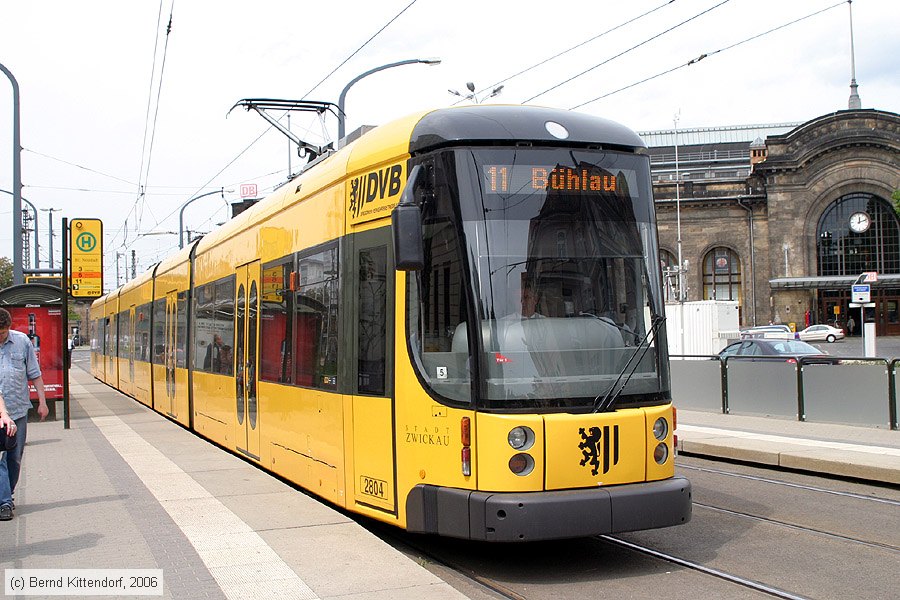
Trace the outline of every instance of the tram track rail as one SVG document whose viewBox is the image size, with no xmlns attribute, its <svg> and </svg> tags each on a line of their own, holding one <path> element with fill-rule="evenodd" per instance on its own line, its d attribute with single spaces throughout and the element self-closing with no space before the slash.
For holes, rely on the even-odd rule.
<svg viewBox="0 0 900 600">
<path fill-rule="evenodd" d="M 874 541 L 825 530 L 779 519 L 772 518 L 749 512 L 737 510 L 698 501 L 694 499 L 692 503 L 695 508 L 700 508 L 736 517 L 787 528 L 795 531 L 822 536 L 835 540 L 896 552 L 900 552 L 900 546 L 893 544 Z M 900 501 L 851 492 L 836 490 L 805 484 L 712 468 L 680 464 L 680 468 L 710 474 L 737 478 L 754 482 L 786 487 L 799 490 L 831 495 L 863 502 L 869 502 L 896 507 L 900 507 Z"/>
<path fill-rule="evenodd" d="M 895 552 L 900 552 L 900 547 L 890 544 L 865 540 L 823 530 L 809 527 L 739 511 L 728 509 L 694 501 L 693 506 L 702 508 L 729 515 L 774 525 L 788 528 L 800 532 L 823 536 L 837 540 Z"/>
<path fill-rule="evenodd" d="M 673 554 L 654 543 L 646 543 L 631 536 L 610 535 L 592 536 L 594 542 L 610 546 L 654 562 L 668 563 L 687 573 L 692 572 L 701 577 L 709 577 L 734 587 L 736 596 L 738 588 L 787 600 L 807 600 L 821 596 L 816 592 L 810 596 L 782 587 L 787 580 L 780 578 L 778 585 L 761 571 L 725 570 L 710 566 L 703 561 L 681 556 L 679 551 Z M 788 480 L 789 476 L 782 479 L 764 472 L 748 474 L 710 466 L 679 464 L 680 468 L 709 475 L 731 477 L 751 484 L 772 485 L 813 494 L 823 494 L 836 499 L 840 498 L 870 506 L 874 509 L 876 505 L 892 510 L 900 504 L 892 492 L 893 488 L 872 484 L 876 489 L 869 493 L 858 493 L 850 489 L 835 489 L 830 487 L 828 478 L 817 481 L 818 485 Z M 833 541 L 893 554 L 900 553 L 900 546 L 891 540 L 875 541 L 865 538 L 865 534 L 831 532 L 829 527 L 810 526 L 753 513 L 695 500 L 693 503 L 696 511 L 756 522 L 806 535 L 810 539 L 816 536 Z M 467 581 L 495 597 L 527 600 L 531 598 L 545 598 L 547 592 L 518 589 L 518 585 L 495 581 L 494 577 L 477 572 L 477 568 L 443 555 L 440 549 L 429 548 L 427 544 L 420 546 L 401 538 L 400 543 L 412 548 L 416 555 L 454 573 L 454 577 Z M 835 488 L 847 487 L 844 483 L 835 484 Z M 558 587 L 551 594 L 560 592 Z"/>
<path fill-rule="evenodd" d="M 779 598 L 796 600 L 808 598 L 752 579 L 736 575 L 664 552 L 610 535 L 596 536 L 612 544 L 721 579 Z M 678 468 L 720 476 L 732 477 L 752 482 L 778 486 L 815 493 L 825 494 L 867 503 L 876 503 L 900 508 L 900 501 L 874 496 L 784 480 L 708 467 L 693 465 L 680 464 Z M 701 502 L 694 499 L 692 503 L 695 509 L 703 509 L 726 515 L 768 524 L 807 534 L 821 536 L 842 542 L 850 543 L 892 552 L 900 552 L 900 547 L 893 544 L 872 541 L 750 513 Z"/>
<path fill-rule="evenodd" d="M 610 535 L 601 535 L 596 538 L 623 548 L 624 548 L 698 572 L 727 581 L 742 587 L 765 593 L 771 596 L 788 600 L 810 600 L 808 597 L 792 593 L 760 582 L 706 566 L 699 563 L 678 557 Z"/>
<path fill-rule="evenodd" d="M 741 473 L 679 463 L 678 468 L 700 472 L 725 476 L 743 479 L 761 483 L 765 483 L 798 489 L 828 494 L 843 497 L 886 504 L 900 507 L 900 501 L 843 491 L 802 484 Z M 876 482 L 866 481 L 866 485 L 881 486 Z M 759 469 L 759 465 L 754 465 Z"/>
<path fill-rule="evenodd" d="M 478 574 L 471 569 L 445 557 L 421 544 L 413 542 L 408 536 L 386 527 L 379 523 L 369 523 L 369 530 L 375 529 L 378 536 L 406 555 L 417 557 L 419 561 L 423 559 L 440 566 L 445 569 L 452 571 L 455 575 L 496 598 L 511 600 L 528 600 L 528 597 L 517 593 L 501 583 Z"/>
<path fill-rule="evenodd" d="M 741 587 L 786 600 L 810 600 L 810 597 L 800 595 L 751 579 L 708 566 L 610 535 L 593 536 L 593 539 L 619 547 L 636 553 L 679 566 L 686 569 L 723 580 Z M 383 538 L 389 536 L 393 545 L 404 547 L 407 554 L 413 553 L 418 556 L 452 571 L 457 576 L 484 590 L 488 591 L 497 597 L 512 600 L 528 600 L 529 598 L 488 577 L 477 574 L 469 568 L 461 565 L 405 538 L 398 537 L 386 529 L 382 534 Z"/>
</svg>

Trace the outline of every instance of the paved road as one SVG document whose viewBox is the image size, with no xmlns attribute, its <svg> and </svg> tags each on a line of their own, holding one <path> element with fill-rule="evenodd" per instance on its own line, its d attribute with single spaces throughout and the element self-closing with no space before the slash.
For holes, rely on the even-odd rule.
<svg viewBox="0 0 900 600">
<path fill-rule="evenodd" d="M 498 595 L 475 588 L 458 573 L 475 573 L 480 581 L 508 593 L 504 596 L 534 600 L 553 600 L 561 598 L 646 598 L 662 596 L 700 600 L 760 600 L 773 597 L 722 577 L 727 574 L 788 592 L 792 597 L 819 600 L 841 600 L 845 598 L 880 599 L 897 598 L 896 574 L 900 532 L 888 523 L 895 522 L 900 501 L 900 490 L 876 485 L 704 460 L 682 457 L 678 458 L 678 471 L 692 480 L 694 508 L 692 521 L 681 526 L 608 536 L 504 546 L 398 533 L 392 538 L 414 559 L 474 600 L 495 600 Z M 612 537 L 686 561 L 675 565 L 612 543 Z M 698 571 L 696 566 L 719 573 L 721 577 Z M 448 571 L 444 565 L 452 565 L 459 571 Z"/>
<path fill-rule="evenodd" d="M 861 337 L 855 336 L 834 343 L 818 342 L 811 344 L 831 355 L 846 357 L 859 357 L 864 356 Z M 884 358 L 900 358 L 900 336 L 883 336 L 876 338 L 876 356 Z"/>
</svg>

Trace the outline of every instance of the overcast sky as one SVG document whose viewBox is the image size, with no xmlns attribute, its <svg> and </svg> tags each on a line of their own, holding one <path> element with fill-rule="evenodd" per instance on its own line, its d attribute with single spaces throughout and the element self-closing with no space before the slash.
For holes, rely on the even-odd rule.
<svg viewBox="0 0 900 600">
<path fill-rule="evenodd" d="M 114 286 L 116 254 L 136 251 L 141 272 L 177 247 L 178 209 L 188 198 L 223 187 L 226 199 L 213 195 L 197 201 L 184 211 L 186 229 L 205 232 L 227 218 L 226 203 L 238 201 L 241 183 L 257 183 L 262 195 L 285 180 L 289 166 L 288 142 L 282 135 L 269 127 L 256 113 L 228 109 L 240 98 L 261 97 L 336 101 L 344 84 L 370 68 L 404 59 L 439 57 L 443 64 L 432 67 L 417 64 L 386 70 L 358 82 L 347 95 L 347 132 L 363 124 L 380 124 L 413 111 L 448 106 L 458 101 L 447 88 L 466 92 L 466 82 L 473 81 L 480 92 L 502 82 L 503 92 L 486 102 L 523 103 L 572 109 L 613 119 L 639 131 L 671 128 L 677 112 L 679 128 L 805 121 L 847 107 L 850 75 L 849 4 L 835 0 L 663 0 L 538 2 L 530 0 L 332 0 L 328 2 L 200 0 L 0 0 L 0 62 L 15 74 L 20 88 L 23 195 L 40 209 L 51 209 L 57 234 L 61 218 L 102 218 L 105 232 L 106 287 Z M 863 107 L 900 112 L 900 1 L 858 0 L 852 3 L 857 79 Z M 12 92 L 7 80 L 0 76 L 0 189 L 12 191 Z M 296 114 L 290 128 L 316 145 L 336 136 L 336 120 Z M 12 255 L 12 197 L 0 191 L 0 256 Z M 39 212 L 42 266 L 47 267 L 49 212 Z M 739 45 L 733 45 L 823 9 L 820 14 Z M 703 60 L 627 89 L 621 89 L 705 55 Z M 578 48 L 536 67 L 530 68 L 583 42 Z M 294 153 L 290 165 L 295 171 L 301 163 Z M 60 237 L 53 243 L 58 267 Z"/>
</svg>

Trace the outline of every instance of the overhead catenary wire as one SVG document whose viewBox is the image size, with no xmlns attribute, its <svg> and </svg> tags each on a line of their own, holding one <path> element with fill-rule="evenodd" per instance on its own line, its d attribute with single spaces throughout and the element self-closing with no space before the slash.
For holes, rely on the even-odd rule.
<svg viewBox="0 0 900 600">
<path fill-rule="evenodd" d="M 251 182 L 264 179 L 280 173 L 283 171 L 279 169 L 268 173 L 249 178 L 244 178 L 239 182 L 235 182 L 225 185 L 224 188 L 230 188 L 238 185 L 241 183 Z M 208 224 L 212 225 L 216 216 L 221 210 L 221 208 L 214 212 L 204 221 L 199 224 L 199 227 L 202 228 Z M 223 199 L 225 209 L 229 209 L 232 207 Z M 276 189 L 277 184 L 272 186 L 270 191 Z"/>
<path fill-rule="evenodd" d="M 249 181 L 256 181 L 281 173 L 281 168 L 264 174 L 242 179 L 238 182 L 232 182 L 225 185 L 220 189 L 232 188 L 240 183 L 245 183 Z M 208 217 L 205 222 L 200 223 L 201 227 L 206 224 L 212 222 L 213 218 L 223 208 L 230 208 L 230 205 L 223 199 L 224 206 L 218 209 Z M 166 193 L 168 194 L 153 193 L 156 195 L 185 196 L 183 193 Z M 135 229 L 135 233 L 142 233 L 146 234 L 153 233 L 159 233 L 158 231 L 152 230 L 145 232 Z M 165 219 L 161 219 L 157 227 L 170 217 L 174 215 L 175 211 L 172 211 Z M 117 193 L 131 193 L 129 192 L 114 192 Z M 178 244 L 175 244 L 172 249 L 176 248 Z M 272 186 L 273 190 L 276 186 Z M 176 210 L 180 210 L 180 206 Z"/>
<path fill-rule="evenodd" d="M 159 82 L 156 86 L 157 90 L 156 105 L 151 127 L 150 110 L 152 104 L 154 83 L 156 74 L 156 64 L 158 53 L 159 31 L 162 21 L 164 0 L 160 0 L 153 55 L 145 121 L 144 136 L 142 143 L 142 154 L 139 172 L 137 196 L 125 218 L 126 223 L 133 213 L 140 223 L 141 203 L 145 200 L 146 185 L 149 175 L 149 170 L 152 154 L 152 148 L 155 135 L 164 68 L 168 45 L 168 40 L 172 30 L 174 7 L 175 0 L 171 1 L 162 60 L 162 65 L 159 72 Z M 113 248 L 116 238 L 113 238 L 108 247 Z M 150 140 L 149 147 L 147 142 L 148 130 L 150 131 Z M 122 239 L 122 246 L 126 245 L 127 237 Z M 113 251 L 108 249 L 107 253 Z"/>
<path fill-rule="evenodd" d="M 662 4 L 643 13 L 610 28 L 579 43 L 553 55 L 518 72 L 481 89 L 475 93 L 476 95 L 495 88 L 499 85 L 504 84 L 549 62 L 561 57 L 606 35 L 633 23 L 675 2 L 677 0 L 668 0 Z M 464 98 L 454 103 L 454 105 L 465 100 Z"/>
<path fill-rule="evenodd" d="M 65 164 L 70 166 L 133 186 L 139 186 L 139 183 L 80 164 L 29 148 L 23 146 L 22 151 Z M 80 187 L 54 186 L 50 186 L 34 184 L 27 184 L 22 187 L 37 189 L 51 189 L 102 193 L 133 194 L 134 190 L 126 191 L 93 189 Z M 174 190 L 178 189 L 185 190 L 194 190 L 193 186 L 148 185 L 145 189 L 145 193 L 150 193 L 150 190 L 163 190 L 167 189 Z M 154 191 L 153 195 L 183 195 L 183 193 L 170 193 L 168 194 Z"/>
<path fill-rule="evenodd" d="M 666 29 L 603 61 L 561 82 L 556 84 L 533 96 L 523 101 L 523 103 L 529 102 L 571 82 L 600 67 L 668 33 L 712 11 L 729 2 L 731 0 L 722 0 L 721 2 L 690 17 L 681 22 Z"/>
<path fill-rule="evenodd" d="M 670 68 L 661 72 L 581 103 L 570 107 L 569 110 L 574 110 L 602 99 L 655 79 L 681 69 L 695 64 L 707 58 L 734 48 L 779 30 L 790 26 L 828 11 L 845 4 L 847 0 L 841 0 L 841 1 L 827 7 L 788 22 L 725 47 L 706 53 L 701 54 L 685 63 Z"/>
<path fill-rule="evenodd" d="M 323 83 L 357 54 L 366 46 L 395 21 L 412 6 L 418 1 L 412 0 L 409 4 L 402 9 L 392 18 L 358 48 L 354 51 L 330 72 L 326 76 L 303 95 L 301 99 L 305 99 Z"/>
<path fill-rule="evenodd" d="M 131 185 L 135 185 L 134 182 L 112 175 L 75 163 L 59 158 L 28 148 L 23 147 L 22 150 L 29 153 L 62 163 L 83 170 L 122 182 Z M 31 187 L 40 187 L 38 186 L 28 186 Z"/>
<path fill-rule="evenodd" d="M 327 75 L 303 95 L 301 99 L 306 99 L 314 91 L 333 75 L 336 71 L 364 48 L 411 7 L 418 1 L 412 0 L 384 25 L 380 28 L 336 67 Z M 267 133 L 272 129 L 272 126 L 268 126 L 242 150 L 224 166 L 220 169 L 202 185 L 194 191 L 191 197 L 195 196 L 202 190 L 207 187 L 218 177 L 248 151 Z M 158 225 L 166 221 L 177 213 L 180 209 L 179 206 L 158 222 Z M 279 120 L 287 114 L 286 112 L 279 117 Z"/>
<path fill-rule="evenodd" d="M 58 190 L 90 193 L 109 194 L 132 195 L 134 190 L 109 190 L 60 186 L 28 185 L 23 188 L 35 189 Z M 165 193 L 154 192 L 154 195 L 165 196 L 182 196 L 185 194 L 173 192 Z M 131 213 L 130 211 L 128 217 Z"/>
<path fill-rule="evenodd" d="M 152 122 L 149 146 L 147 151 L 147 155 L 145 171 L 143 182 L 140 187 L 145 190 L 149 180 L 158 117 L 167 55 L 168 45 L 172 29 L 174 6 L 175 0 L 172 0 L 163 49 L 157 89 L 157 94 Z M 143 210 L 135 211 L 139 228 Z M 145 194 L 142 193 L 139 197 L 141 200 L 141 209 L 145 204 Z"/>
<path fill-rule="evenodd" d="M 150 123 L 150 115 L 156 71 L 156 64 L 158 53 L 159 32 L 162 20 L 164 0 L 160 0 L 157 23 L 155 30 L 153 56 L 151 66 L 150 80 L 148 85 L 147 100 L 144 122 L 144 129 L 141 150 L 141 157 L 138 180 L 137 184 L 139 197 L 141 192 L 141 183 L 143 180 L 144 169 L 147 147 L 147 140 Z"/>
</svg>

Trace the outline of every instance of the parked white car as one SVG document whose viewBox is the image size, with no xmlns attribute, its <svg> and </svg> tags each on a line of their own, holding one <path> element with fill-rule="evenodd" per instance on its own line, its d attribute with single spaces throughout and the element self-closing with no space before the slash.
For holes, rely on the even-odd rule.
<svg viewBox="0 0 900 600">
<path fill-rule="evenodd" d="M 784 340 L 793 339 L 797 339 L 797 335 L 786 325 L 769 325 L 767 326 L 760 326 L 747 328 L 740 331 L 740 335 L 741 339 L 751 339 L 755 338 L 770 339 L 780 339 Z"/>
<path fill-rule="evenodd" d="M 806 342 L 819 341 L 824 341 L 829 343 L 843 339 L 845 335 L 842 329 L 827 325 L 821 324 L 817 325 L 813 325 L 799 332 L 799 339 Z"/>
</svg>

